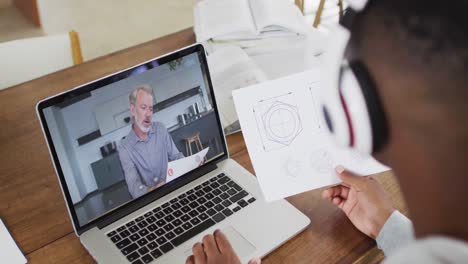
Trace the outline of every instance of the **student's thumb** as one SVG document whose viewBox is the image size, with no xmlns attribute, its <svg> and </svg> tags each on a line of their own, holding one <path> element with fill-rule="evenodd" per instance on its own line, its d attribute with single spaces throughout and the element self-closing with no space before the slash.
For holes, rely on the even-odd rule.
<svg viewBox="0 0 468 264">
<path fill-rule="evenodd" d="M 256 257 L 252 259 L 247 263 L 250 264 L 261 264 L 261 259 L 257 257 Z"/>
<path fill-rule="evenodd" d="M 361 176 L 355 174 L 345 169 L 343 166 L 340 165 L 335 168 L 336 173 L 343 182 L 344 183 L 354 187 L 359 187 L 363 184 L 364 180 L 365 179 Z"/>
</svg>

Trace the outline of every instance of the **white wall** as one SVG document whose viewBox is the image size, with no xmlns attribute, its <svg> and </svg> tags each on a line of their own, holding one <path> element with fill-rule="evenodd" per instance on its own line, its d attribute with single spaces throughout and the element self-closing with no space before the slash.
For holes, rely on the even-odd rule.
<svg viewBox="0 0 468 264">
<path fill-rule="evenodd" d="M 75 178 L 75 188 L 70 188 L 70 192 L 74 192 L 72 196 L 74 203 L 78 202 L 91 192 L 98 188 L 90 164 L 102 158 L 99 148 L 108 142 L 114 141 L 119 142 L 130 130 L 130 125 L 115 130 L 97 139 L 80 146 L 78 144 L 77 139 L 99 129 L 94 113 L 94 109 L 101 104 L 120 96 L 127 95 L 136 85 L 149 84 L 155 91 L 156 102 L 159 102 L 189 89 L 199 86 L 205 91 L 205 85 L 198 60 L 195 55 L 185 59 L 183 64 L 174 71 L 170 71 L 166 64 L 143 73 L 99 89 L 92 92 L 92 96 L 62 109 L 60 113 L 63 118 L 56 118 L 59 126 L 63 125 L 65 133 L 63 145 L 69 159 L 70 171 L 77 171 L 73 174 L 81 176 Z M 168 128 L 177 124 L 177 115 L 182 114 L 193 102 L 198 102 L 201 107 L 202 103 L 200 96 L 195 96 L 158 112 L 153 116 L 153 120 L 161 122 Z M 208 97 L 204 92 L 205 103 L 209 104 Z"/>
<path fill-rule="evenodd" d="M 126 1 L 104 0 L 37 0 L 39 12 L 41 17 L 42 28 L 47 35 L 67 32 L 73 29 L 79 33 L 84 60 L 88 60 L 145 42 L 192 26 L 194 0 L 138 0 Z"/>
</svg>

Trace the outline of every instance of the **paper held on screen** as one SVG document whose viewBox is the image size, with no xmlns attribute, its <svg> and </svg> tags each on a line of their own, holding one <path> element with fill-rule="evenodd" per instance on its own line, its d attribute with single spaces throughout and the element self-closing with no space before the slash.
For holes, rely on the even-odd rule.
<svg viewBox="0 0 468 264">
<path fill-rule="evenodd" d="M 166 180 L 166 183 L 171 181 L 198 167 L 204 160 L 207 153 L 209 149 L 209 147 L 208 147 L 188 157 L 169 162 L 168 164 L 168 168 Z"/>
<path fill-rule="evenodd" d="M 273 201 L 306 191 L 339 183 L 339 179 L 336 175 L 334 169 L 337 165 L 342 165 L 349 170 L 362 175 L 367 175 L 381 172 L 389 169 L 376 161 L 372 157 L 340 148 L 333 143 L 323 123 L 318 103 L 318 94 L 320 73 L 319 68 L 275 80 L 265 82 L 233 91 L 233 97 L 245 141 L 255 172 L 264 195 L 267 201 Z"/>
</svg>

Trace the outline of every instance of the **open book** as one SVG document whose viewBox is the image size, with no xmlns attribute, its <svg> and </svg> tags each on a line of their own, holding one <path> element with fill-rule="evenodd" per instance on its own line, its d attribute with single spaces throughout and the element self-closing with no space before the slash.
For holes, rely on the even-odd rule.
<svg viewBox="0 0 468 264">
<path fill-rule="evenodd" d="M 287 0 L 202 0 L 194 7 L 194 30 L 196 34 L 197 41 L 202 42 L 211 39 L 222 40 L 262 38 L 298 34 L 306 34 L 307 30 L 307 25 L 299 9 L 291 2 Z"/>
</svg>

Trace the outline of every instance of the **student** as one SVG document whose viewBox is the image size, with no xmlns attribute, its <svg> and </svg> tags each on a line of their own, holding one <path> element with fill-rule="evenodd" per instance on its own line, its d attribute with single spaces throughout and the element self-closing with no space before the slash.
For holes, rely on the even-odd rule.
<svg viewBox="0 0 468 264">
<path fill-rule="evenodd" d="M 468 25 L 465 13 L 468 9 L 468 1 L 458 0 L 449 1 L 403 0 L 374 0 L 369 3 L 363 12 L 357 14 L 352 27 L 351 56 L 358 56 L 366 66 L 374 79 L 387 119 L 389 138 L 385 147 L 373 156 L 391 167 L 398 179 L 413 221 L 414 227 L 408 219 L 395 210 L 381 186 L 371 177 L 359 177 L 339 166 L 335 169 L 344 184 L 324 190 L 322 196 L 343 210 L 353 224 L 361 231 L 374 239 L 387 257 L 384 263 L 468 263 L 468 171 L 465 166 L 468 159 Z M 187 263 L 240 263 L 224 235 L 217 231 L 212 235 L 205 236 L 202 242 L 193 246 L 193 255 L 187 259 Z M 250 261 L 258 264 L 259 259 Z"/>
</svg>

